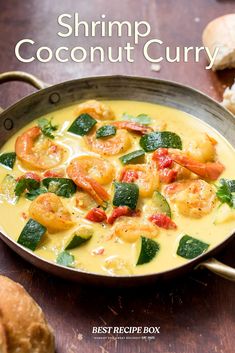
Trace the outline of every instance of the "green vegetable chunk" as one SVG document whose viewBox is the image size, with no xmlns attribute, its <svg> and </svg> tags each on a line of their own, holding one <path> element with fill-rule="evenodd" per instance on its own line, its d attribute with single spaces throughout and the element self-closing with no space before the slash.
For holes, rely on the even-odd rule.
<svg viewBox="0 0 235 353">
<path fill-rule="evenodd" d="M 12 204 L 16 204 L 17 200 L 18 202 L 18 198 L 15 194 L 15 188 L 17 183 L 13 176 L 7 174 L 2 181 L 1 185 L 0 186 L 0 200 L 5 199 L 8 203 Z"/>
<path fill-rule="evenodd" d="M 136 150 L 138 151 L 134 151 L 119 158 L 123 165 L 130 164 L 144 163 L 144 159 L 145 153 L 143 150 Z"/>
<path fill-rule="evenodd" d="M 188 235 L 184 235 L 180 240 L 179 245 L 177 251 L 177 255 L 187 259 L 192 259 L 200 255 L 205 252 L 208 249 L 209 245 L 199 240 Z"/>
<path fill-rule="evenodd" d="M 220 185 L 217 189 L 217 193 L 216 194 L 221 203 L 227 203 L 231 208 L 235 208 L 235 180 L 221 179 L 220 181 Z"/>
<path fill-rule="evenodd" d="M 122 118 L 122 120 L 130 120 L 130 121 L 145 125 L 151 124 L 152 120 L 151 117 L 150 117 L 146 114 L 139 114 L 139 115 L 135 117 L 129 114 L 125 113 L 123 113 Z"/>
<path fill-rule="evenodd" d="M 76 191 L 77 188 L 75 184 L 71 179 L 67 178 L 44 178 L 42 182 L 43 186 L 45 186 L 48 190 L 48 192 L 50 192 L 54 193 L 59 196 L 61 196 L 67 198 L 71 197 Z"/>
<path fill-rule="evenodd" d="M 104 138 L 108 137 L 113 136 L 116 134 L 116 130 L 117 130 L 115 126 L 110 125 L 106 125 L 101 127 L 97 130 L 96 134 L 96 138 Z"/>
<path fill-rule="evenodd" d="M 56 262 L 61 265 L 64 266 L 70 267 L 74 267 L 74 263 L 75 257 L 73 255 L 66 251 L 64 251 L 60 253 L 57 257 Z"/>
<path fill-rule="evenodd" d="M 87 135 L 97 122 L 96 120 L 92 118 L 89 114 L 82 114 L 77 118 L 75 120 L 69 128 L 68 131 L 75 134 L 82 136 Z"/>
<path fill-rule="evenodd" d="M 31 178 L 22 178 L 16 183 L 15 190 L 15 194 L 16 196 L 20 196 L 26 189 L 29 191 L 31 191 L 39 188 L 40 184 L 41 183 L 36 180 Z"/>
<path fill-rule="evenodd" d="M 159 148 L 169 148 L 182 149 L 182 142 L 180 137 L 176 134 L 172 132 L 166 131 L 162 131 L 160 132 L 153 132 L 145 135 L 141 137 L 140 141 L 140 145 L 146 152 L 150 152 L 154 151 Z"/>
<path fill-rule="evenodd" d="M 32 219 L 29 219 L 22 231 L 17 241 L 20 244 L 27 248 L 28 248 L 33 251 L 36 249 L 43 236 L 46 232 L 47 230 L 44 226 Z"/>
<path fill-rule="evenodd" d="M 65 249 L 66 250 L 72 249 L 78 247 L 83 244 L 89 240 L 90 240 L 93 235 L 93 229 L 87 226 L 81 226 L 76 230 L 72 236 L 72 237 L 66 246 Z"/>
<path fill-rule="evenodd" d="M 65 248 L 65 250 L 73 249 L 74 248 L 78 247 L 86 242 L 90 239 L 91 239 L 91 235 L 89 236 L 85 236 L 85 235 L 83 236 L 74 234 L 72 238 L 68 244 Z"/>
<path fill-rule="evenodd" d="M 160 192 L 156 191 L 153 194 L 152 200 L 154 204 L 157 208 L 157 210 L 159 213 L 163 213 L 167 215 L 167 216 L 171 218 L 171 210 L 169 204 L 166 199 Z"/>
<path fill-rule="evenodd" d="M 38 125 L 40 128 L 42 132 L 45 136 L 49 138 L 54 139 L 55 135 L 54 137 L 53 132 L 57 130 L 58 129 L 58 125 L 52 125 L 52 119 L 42 118 L 38 120 Z"/>
<path fill-rule="evenodd" d="M 16 153 L 14 152 L 10 152 L 8 153 L 4 153 L 0 155 L 0 164 L 1 164 L 11 169 L 13 169 L 15 163 L 16 157 Z"/>
<path fill-rule="evenodd" d="M 140 265 L 148 263 L 155 257 L 157 253 L 160 249 L 160 245 L 155 241 L 149 238 L 148 238 L 141 236 L 140 242 L 141 242 L 140 246 L 141 246 L 138 260 L 136 265 Z"/>
<path fill-rule="evenodd" d="M 139 193 L 139 189 L 137 185 L 133 183 L 116 182 L 114 183 L 115 189 L 115 191 L 113 201 L 113 205 L 116 206 L 127 206 L 131 209 L 134 210 L 136 207 L 138 201 Z"/>
</svg>

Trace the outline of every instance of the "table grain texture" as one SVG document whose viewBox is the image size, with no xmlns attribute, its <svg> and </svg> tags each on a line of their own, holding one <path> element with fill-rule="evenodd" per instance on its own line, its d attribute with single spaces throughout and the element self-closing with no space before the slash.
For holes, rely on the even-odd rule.
<svg viewBox="0 0 235 353">
<path fill-rule="evenodd" d="M 21 283 L 42 307 L 56 335 L 56 353 L 115 353 L 233 353 L 235 345 L 235 287 L 233 283 L 218 277 L 206 271 L 198 271 L 170 282 L 158 283 L 154 286 L 128 290 L 84 287 L 52 276 L 37 269 L 23 260 L 0 241 L 0 272 Z M 151 72 L 151 65 L 139 55 L 134 63 L 127 62 L 112 64 L 107 62 L 103 64 L 86 62 L 79 64 L 70 62 L 63 64 L 54 61 L 44 64 L 37 61 L 26 64 L 20 63 L 14 56 L 14 46 L 21 38 L 33 38 L 37 46 L 44 45 L 52 46 L 61 44 L 56 33 L 59 28 L 57 24 L 57 16 L 62 13 L 79 12 L 81 19 L 88 20 L 98 20 L 101 14 L 105 13 L 108 20 L 127 20 L 131 21 L 144 19 L 150 22 L 152 28 L 151 37 L 162 39 L 166 46 L 200 46 L 202 30 L 210 20 L 224 14 L 235 12 L 235 0 L 119 0 L 81 0 L 77 1 L 45 0 L 20 1 L 16 0 L 0 1 L 0 71 L 25 70 L 52 84 L 75 78 L 98 75 L 123 74 L 145 76 L 173 80 L 193 87 L 206 93 L 215 99 L 220 100 L 225 86 L 232 83 L 235 76 L 235 72 L 231 70 L 215 73 L 205 69 L 206 57 L 196 64 L 191 59 L 189 63 L 161 63 L 160 72 Z M 160 326 L 160 333 L 155 340 L 111 340 L 97 341 L 92 334 L 92 326 Z M 0 88 L 0 105 L 5 108 L 34 90 L 23 83 L 8 83 Z M 225 250 L 218 255 L 218 259 L 235 267 L 235 240 Z M 72 38 L 67 38 L 66 45 L 71 46 L 80 45 L 85 46 L 100 44 L 100 39 Z M 102 45 L 113 45 L 110 38 L 102 38 Z M 122 38 L 118 44 L 125 43 L 126 38 Z"/>
</svg>

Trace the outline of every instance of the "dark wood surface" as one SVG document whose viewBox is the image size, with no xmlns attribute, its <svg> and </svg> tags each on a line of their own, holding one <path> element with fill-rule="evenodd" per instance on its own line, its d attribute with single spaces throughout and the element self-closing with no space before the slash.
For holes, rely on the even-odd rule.
<svg viewBox="0 0 235 353">
<path fill-rule="evenodd" d="M 21 283 L 43 308 L 48 319 L 55 330 L 57 353 L 104 352 L 143 353 L 233 353 L 235 344 L 235 285 L 206 271 L 197 271 L 177 280 L 145 288 L 128 290 L 84 287 L 58 279 L 38 270 L 21 259 L 1 242 L 0 247 L 0 272 Z M 189 85 L 202 91 L 219 100 L 226 84 L 231 84 L 235 75 L 233 71 L 225 71 L 218 74 L 205 70 L 206 57 L 196 64 L 191 60 L 188 64 L 178 64 L 162 63 L 160 72 L 151 72 L 150 64 L 142 58 L 141 45 L 135 63 L 99 64 L 86 62 L 82 64 L 71 63 L 61 64 L 55 61 L 45 64 L 37 62 L 22 64 L 14 57 L 14 47 L 17 41 L 23 38 L 33 38 L 39 45 L 57 46 L 63 44 L 70 46 L 82 45 L 86 46 L 100 43 L 101 39 L 88 40 L 74 37 L 64 40 L 58 40 L 56 33 L 59 28 L 56 19 L 60 13 L 79 11 L 82 20 L 97 20 L 103 12 L 108 20 L 148 20 L 152 27 L 151 37 L 161 38 L 167 46 L 201 46 L 201 31 L 209 20 L 221 15 L 235 11 L 235 0 L 138 0 L 112 1 L 104 0 L 54 1 L 44 0 L 36 1 L 0 0 L 0 71 L 23 70 L 34 74 L 49 83 L 56 83 L 65 80 L 92 75 L 123 74 L 155 77 L 173 80 Z M 160 333 L 155 339 L 148 342 L 141 340 L 113 340 L 97 341 L 92 334 L 92 326 L 160 326 Z M 0 105 L 5 107 L 32 92 L 32 88 L 20 83 L 9 83 L 0 88 Z M 235 240 L 217 258 L 235 267 Z M 102 39 L 102 45 L 112 45 L 112 39 Z M 125 38 L 118 43 L 125 43 Z"/>
</svg>

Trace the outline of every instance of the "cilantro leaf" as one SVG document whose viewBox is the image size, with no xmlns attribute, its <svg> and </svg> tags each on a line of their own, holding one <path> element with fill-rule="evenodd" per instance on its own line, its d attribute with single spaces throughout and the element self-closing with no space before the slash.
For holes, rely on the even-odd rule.
<svg viewBox="0 0 235 353">
<path fill-rule="evenodd" d="M 16 196 L 20 196 L 26 189 L 29 191 L 35 190 L 35 189 L 39 188 L 40 184 L 37 180 L 29 178 L 21 178 L 17 183 L 14 191 Z"/>
<path fill-rule="evenodd" d="M 227 203 L 231 208 L 235 208 L 235 180 L 222 179 L 220 180 L 220 184 L 221 185 L 217 186 L 217 192 L 216 194 L 221 203 Z"/>
<path fill-rule="evenodd" d="M 74 267 L 74 263 L 75 259 L 74 255 L 73 255 L 66 251 L 61 251 L 63 252 L 59 253 L 56 260 L 57 264 L 59 264 L 63 266 L 72 267 Z"/>
<path fill-rule="evenodd" d="M 38 121 L 38 125 L 40 128 L 43 134 L 48 137 L 52 139 L 54 139 L 55 135 L 54 137 L 53 132 L 57 130 L 58 129 L 58 125 L 53 125 L 52 122 L 52 117 L 50 120 L 45 118 L 40 118 Z"/>
<path fill-rule="evenodd" d="M 44 178 L 42 182 L 43 186 L 45 186 L 49 192 L 55 193 L 56 195 L 61 196 L 66 198 L 70 198 L 76 191 L 77 188 L 75 184 L 71 179 L 65 178 Z"/>
</svg>

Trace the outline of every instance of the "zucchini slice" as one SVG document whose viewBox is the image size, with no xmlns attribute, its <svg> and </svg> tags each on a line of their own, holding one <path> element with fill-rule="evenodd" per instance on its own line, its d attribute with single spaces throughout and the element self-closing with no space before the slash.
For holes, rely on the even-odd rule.
<svg viewBox="0 0 235 353">
<path fill-rule="evenodd" d="M 94 126 L 97 122 L 96 120 L 92 118 L 89 114 L 82 114 L 77 118 L 76 118 L 69 128 L 68 131 L 77 135 L 83 136 L 88 134 L 89 132 Z"/>
<path fill-rule="evenodd" d="M 140 241 L 140 250 L 138 260 L 136 265 L 140 265 L 148 263 L 153 260 L 153 259 L 156 255 L 160 249 L 160 245 L 155 241 L 149 238 L 148 238 L 141 236 Z"/>
<path fill-rule="evenodd" d="M 2 181 L 1 185 L 0 186 L 0 197 L 4 199 L 9 203 L 11 204 L 15 204 L 18 200 L 18 198 L 15 194 L 15 188 L 17 183 L 13 176 L 7 174 Z"/>
<path fill-rule="evenodd" d="M 159 148 L 169 148 L 182 149 L 182 141 L 181 139 L 176 133 L 168 131 L 162 131 L 158 132 L 153 132 L 145 135 L 141 137 L 140 141 L 140 145 L 146 152 L 150 152 L 154 151 Z"/>
<path fill-rule="evenodd" d="M 0 164 L 5 165 L 3 166 L 10 168 L 8 169 L 13 169 L 16 159 L 16 153 L 14 152 L 10 152 L 8 153 L 4 153 L 0 155 Z"/>
<path fill-rule="evenodd" d="M 137 150 L 122 156 L 118 159 L 122 162 L 123 165 L 130 164 L 135 164 L 144 163 L 144 159 L 145 153 L 143 150 Z"/>
<path fill-rule="evenodd" d="M 110 125 L 106 125 L 101 127 L 96 131 L 96 138 L 104 138 L 108 137 L 113 136 L 116 134 L 116 130 L 117 130 L 115 126 Z"/>
<path fill-rule="evenodd" d="M 154 206 L 156 206 L 159 213 L 163 213 L 167 215 L 167 216 L 171 218 L 171 209 L 169 204 L 165 197 L 159 192 L 158 191 L 154 191 L 152 199 Z"/>
<path fill-rule="evenodd" d="M 209 244 L 203 242 L 199 240 L 188 235 L 184 235 L 180 240 L 179 245 L 177 251 L 177 255 L 187 259 L 192 259 L 200 255 L 205 252 L 206 252 L 207 248 L 208 250 Z"/>
<path fill-rule="evenodd" d="M 139 193 L 139 189 L 137 185 L 133 183 L 118 182 L 114 182 L 115 190 L 113 201 L 113 206 L 127 206 L 131 209 L 134 210 L 136 207 L 138 201 Z"/>
<path fill-rule="evenodd" d="M 17 241 L 20 245 L 22 245 L 27 248 L 28 248 L 33 251 L 36 249 L 44 234 L 46 233 L 47 229 L 42 225 L 36 221 L 32 219 L 29 219 L 22 231 Z"/>
<path fill-rule="evenodd" d="M 56 262 L 56 263 L 61 265 L 64 266 L 70 267 L 74 267 L 74 263 L 75 259 L 74 255 L 73 255 L 66 251 L 61 252 L 57 257 Z"/>
<path fill-rule="evenodd" d="M 215 215 L 214 224 L 216 225 L 225 223 L 231 221 L 235 220 L 235 209 L 230 207 L 227 203 L 222 203 L 224 204 L 220 204 L 216 212 L 216 217 Z"/>
<path fill-rule="evenodd" d="M 44 178 L 42 182 L 43 186 L 44 186 L 48 189 L 48 193 L 49 192 L 55 193 L 57 196 L 61 196 L 67 198 L 71 197 L 76 191 L 77 188 L 75 184 L 71 179 L 67 178 Z"/>
<path fill-rule="evenodd" d="M 67 245 L 66 244 L 65 250 L 69 250 L 78 247 L 83 244 L 89 240 L 90 240 L 93 235 L 93 229 L 89 228 L 84 226 L 85 227 L 82 227 L 76 231 L 75 231 Z"/>
</svg>

